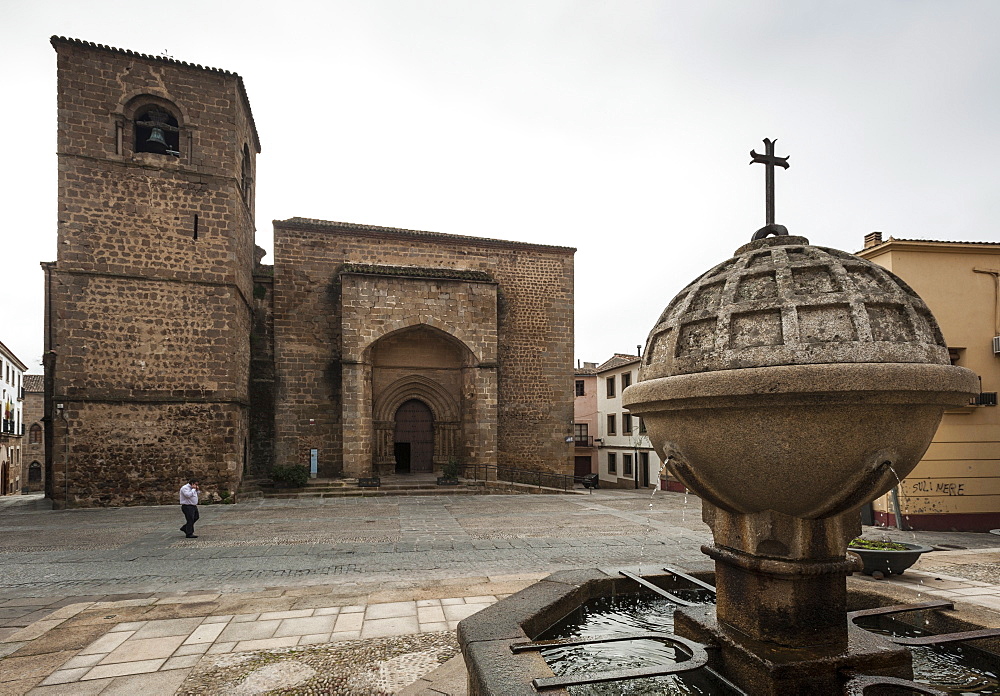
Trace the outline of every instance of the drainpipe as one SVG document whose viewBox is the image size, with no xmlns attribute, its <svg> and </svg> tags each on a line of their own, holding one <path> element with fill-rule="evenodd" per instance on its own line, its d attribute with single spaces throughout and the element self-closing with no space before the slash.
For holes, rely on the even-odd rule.
<svg viewBox="0 0 1000 696">
<path fill-rule="evenodd" d="M 1000 335 L 1000 300 L 1000 275 L 1000 271 L 993 269 L 974 268 L 973 272 L 992 276 L 994 281 L 994 336 Z"/>
<path fill-rule="evenodd" d="M 68 421 L 65 415 L 64 405 L 60 403 L 56 405 L 59 417 L 64 422 L 64 509 L 68 509 L 68 486 L 69 488 L 68 469 L 69 441 L 69 426 Z"/>
</svg>

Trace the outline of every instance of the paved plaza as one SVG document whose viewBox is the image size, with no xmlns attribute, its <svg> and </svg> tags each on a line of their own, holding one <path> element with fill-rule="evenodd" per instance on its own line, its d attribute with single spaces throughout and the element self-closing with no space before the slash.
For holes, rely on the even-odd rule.
<svg viewBox="0 0 1000 696">
<path fill-rule="evenodd" d="M 178 506 L 50 511 L 36 495 L 23 502 L 9 497 L 0 512 L 4 564 L 0 578 L 0 597 L 7 598 L 187 591 L 230 592 L 273 586 L 421 581 L 467 576 L 544 572 L 581 567 L 634 566 L 644 562 L 704 563 L 699 547 L 712 537 L 702 521 L 699 499 L 669 492 L 599 491 L 591 495 L 415 496 L 281 500 L 261 499 L 235 505 L 202 506 L 196 540 L 185 538 L 178 528 L 184 521 Z"/>
<path fill-rule="evenodd" d="M 600 491 L 579 495 L 418 496 L 251 501 L 235 505 L 203 506 L 196 539 L 185 539 L 178 529 L 183 520 L 177 506 L 53 511 L 37 496 L 0 498 L 0 694 L 262 694 L 281 687 L 288 693 L 384 694 L 463 694 L 465 677 L 454 634 L 459 620 L 555 571 L 576 568 L 656 572 L 666 564 L 692 571 L 712 568 L 699 546 L 712 540 L 696 497 L 664 492 Z M 1000 609 L 1000 538 L 990 534 L 899 533 L 893 530 L 887 535 L 946 548 L 923 557 L 916 569 L 889 581 L 920 594 Z"/>
</svg>

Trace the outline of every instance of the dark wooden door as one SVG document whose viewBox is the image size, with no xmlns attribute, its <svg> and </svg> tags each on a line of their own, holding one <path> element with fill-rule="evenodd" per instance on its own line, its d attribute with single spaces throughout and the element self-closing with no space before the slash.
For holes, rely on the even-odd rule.
<svg viewBox="0 0 1000 696">
<path fill-rule="evenodd" d="M 644 452 L 639 454 L 639 473 L 640 487 L 644 488 L 649 487 L 650 483 L 649 468 L 649 457 L 648 453 Z"/>
<path fill-rule="evenodd" d="M 575 456 L 575 469 L 574 473 L 575 477 L 582 477 L 591 473 L 591 456 Z"/>
<path fill-rule="evenodd" d="M 406 402 L 397 410 L 395 421 L 395 434 L 394 438 L 396 443 L 408 443 L 410 447 L 410 471 L 415 473 L 433 471 L 433 453 L 434 449 L 433 434 L 433 415 L 428 406 L 421 401 L 414 399 Z"/>
</svg>

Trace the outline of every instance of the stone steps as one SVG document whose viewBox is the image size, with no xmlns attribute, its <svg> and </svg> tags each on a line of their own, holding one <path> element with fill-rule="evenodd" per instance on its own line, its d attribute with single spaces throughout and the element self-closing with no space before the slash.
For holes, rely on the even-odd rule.
<svg viewBox="0 0 1000 696">
<path fill-rule="evenodd" d="M 303 488 L 276 488 L 269 486 L 262 486 L 262 495 L 267 498 L 279 499 L 345 497 L 408 495 L 461 495 L 480 494 L 484 492 L 484 487 L 473 483 L 441 486 L 429 479 L 403 480 L 385 480 L 379 488 L 361 488 L 353 480 L 313 479 Z"/>
<path fill-rule="evenodd" d="M 274 499 L 328 498 L 349 497 L 419 496 L 438 495 L 479 495 L 487 492 L 482 488 L 477 487 L 447 486 L 432 488 L 396 488 L 388 489 L 384 487 L 379 489 L 371 488 L 348 488 L 336 490 L 322 491 L 305 490 L 297 492 L 284 491 L 263 494 L 265 498 Z"/>
</svg>

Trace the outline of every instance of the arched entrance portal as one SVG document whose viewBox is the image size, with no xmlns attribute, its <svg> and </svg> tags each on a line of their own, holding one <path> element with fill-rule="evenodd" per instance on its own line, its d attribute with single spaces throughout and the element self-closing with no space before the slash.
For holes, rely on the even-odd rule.
<svg viewBox="0 0 1000 696">
<path fill-rule="evenodd" d="M 433 471 L 434 440 L 434 419 L 431 409 L 420 400 L 412 399 L 402 404 L 395 413 L 394 440 L 395 470 L 399 473 L 416 473 Z"/>
</svg>

